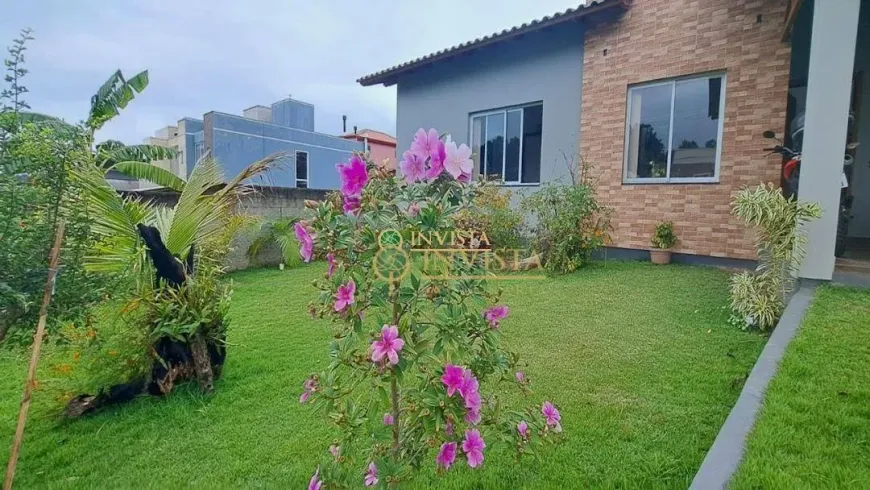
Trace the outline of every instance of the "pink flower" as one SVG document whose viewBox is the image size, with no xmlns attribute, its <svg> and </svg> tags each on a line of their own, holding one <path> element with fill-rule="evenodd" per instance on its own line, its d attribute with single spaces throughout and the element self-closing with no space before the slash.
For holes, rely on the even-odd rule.
<svg viewBox="0 0 870 490">
<path fill-rule="evenodd" d="M 343 211 L 346 215 L 351 216 L 357 216 L 359 213 L 361 207 L 361 203 L 359 197 L 351 197 L 349 196 L 344 198 L 343 207 Z"/>
<path fill-rule="evenodd" d="M 459 178 L 465 174 L 470 176 L 473 168 L 473 163 L 471 159 L 471 150 L 467 145 L 462 144 L 457 148 L 456 142 L 448 141 L 445 145 L 446 160 L 444 162 L 444 169 L 455 178 Z"/>
<path fill-rule="evenodd" d="M 447 387 L 447 396 L 452 397 L 454 393 L 462 387 L 463 381 L 464 369 L 460 366 L 449 364 L 445 366 L 444 373 L 441 378 L 442 383 Z"/>
<path fill-rule="evenodd" d="M 383 421 L 384 425 L 390 426 L 394 424 L 395 421 L 394 416 L 390 413 L 385 413 L 383 417 Z"/>
<path fill-rule="evenodd" d="M 434 128 L 430 128 L 428 132 L 421 127 L 415 134 L 414 139 L 410 147 L 410 151 L 417 154 L 423 162 L 428 158 L 433 157 L 433 153 L 437 156 L 440 149 L 439 143 L 441 142 L 438 132 Z"/>
<path fill-rule="evenodd" d="M 554 428 L 554 432 L 561 432 L 562 430 L 560 422 L 561 418 L 560 414 L 558 410 L 551 402 L 545 401 L 542 407 L 542 413 L 546 419 L 547 426 L 551 426 Z"/>
<path fill-rule="evenodd" d="M 462 383 L 458 389 L 459 389 L 460 394 L 463 398 L 467 398 L 471 393 L 477 393 L 479 387 L 479 383 L 473 373 L 470 369 L 465 369 L 463 376 Z"/>
<path fill-rule="evenodd" d="M 404 347 L 404 341 L 399 337 L 397 325 L 383 325 L 381 335 L 381 339 L 373 342 L 371 346 L 372 353 L 371 357 L 374 362 L 380 362 L 386 355 L 391 365 L 395 365 L 399 362 L 398 353 Z"/>
<path fill-rule="evenodd" d="M 414 202 L 409 205 L 407 212 L 407 215 L 412 218 L 414 218 L 418 216 L 421 208 L 419 203 L 415 202 Z"/>
<path fill-rule="evenodd" d="M 334 308 L 335 312 L 341 312 L 350 305 L 355 303 L 354 293 L 355 295 L 355 282 L 351 280 L 344 285 L 338 287 L 338 289 L 335 295 L 336 300 Z"/>
<path fill-rule="evenodd" d="M 484 317 L 490 324 L 491 328 L 499 328 L 499 321 L 507 317 L 509 313 L 509 308 L 506 306 L 492 306 L 484 312 Z"/>
<path fill-rule="evenodd" d="M 340 447 L 336 445 L 330 445 L 328 451 L 329 449 L 330 454 L 335 458 L 339 458 L 340 452 Z"/>
<path fill-rule="evenodd" d="M 482 406 L 482 401 L 480 395 L 477 391 L 466 393 L 464 398 L 465 402 L 465 407 L 471 411 L 475 411 L 479 412 Z"/>
<path fill-rule="evenodd" d="M 521 421 L 517 426 L 517 430 L 520 436 L 524 439 L 528 439 L 529 433 L 529 429 L 528 425 L 525 421 Z"/>
<path fill-rule="evenodd" d="M 354 155 L 347 164 L 341 164 L 335 165 L 339 172 L 341 181 L 340 192 L 346 197 L 358 197 L 367 183 L 368 179 L 366 164 L 362 158 L 358 155 Z"/>
<path fill-rule="evenodd" d="M 300 244 L 300 253 L 305 262 L 310 262 L 313 254 L 313 241 L 309 231 L 300 223 L 298 222 L 294 224 L 294 229 L 295 235 Z"/>
<path fill-rule="evenodd" d="M 332 277 L 335 271 L 336 265 L 335 258 L 334 254 L 330 252 L 326 256 L 326 260 L 328 264 L 327 276 L 330 278 Z"/>
<path fill-rule="evenodd" d="M 433 157 L 430 161 L 429 167 L 426 172 L 425 177 L 427 181 L 433 181 L 439 177 L 444 170 L 444 158 L 437 159 Z M 440 143 L 443 150 L 443 142 Z"/>
<path fill-rule="evenodd" d="M 373 461 L 368 466 L 367 473 L 366 471 L 364 482 L 365 486 L 371 486 L 376 485 L 379 481 L 377 477 L 377 468 Z"/>
<path fill-rule="evenodd" d="M 463 172 L 458 178 L 457 176 L 457 181 L 466 184 L 472 181 L 472 173 L 470 172 L 467 173 Z"/>
<path fill-rule="evenodd" d="M 523 371 L 519 371 L 515 374 L 517 382 L 522 384 L 526 382 L 525 374 Z"/>
<path fill-rule="evenodd" d="M 314 474 L 310 480 L 308 487 L 308 490 L 321 490 L 323 483 L 323 481 L 319 479 L 319 465 Z"/>
<path fill-rule="evenodd" d="M 457 444 L 454 442 L 444 442 L 441 446 L 436 459 L 436 466 L 443 467 L 446 471 L 454 463 L 456 455 L 456 450 Z"/>
<path fill-rule="evenodd" d="M 483 450 L 486 446 L 486 445 L 479 432 L 477 429 L 473 429 L 465 431 L 465 438 L 462 444 L 462 449 L 466 454 L 469 466 L 475 468 L 481 465 L 484 459 Z"/>
<path fill-rule="evenodd" d="M 466 413 L 465 420 L 467 423 L 473 426 L 479 424 L 481 420 L 481 415 L 479 409 L 477 410 L 470 410 Z"/>
<path fill-rule="evenodd" d="M 415 152 L 409 150 L 403 153 L 403 159 L 400 164 L 400 168 L 403 175 L 408 183 L 412 183 L 423 179 L 426 173 L 425 158 Z"/>
<path fill-rule="evenodd" d="M 308 378 L 303 384 L 304 392 L 300 397 L 299 402 L 304 404 L 308 400 L 312 394 L 317 388 L 317 382 L 312 378 Z"/>
</svg>

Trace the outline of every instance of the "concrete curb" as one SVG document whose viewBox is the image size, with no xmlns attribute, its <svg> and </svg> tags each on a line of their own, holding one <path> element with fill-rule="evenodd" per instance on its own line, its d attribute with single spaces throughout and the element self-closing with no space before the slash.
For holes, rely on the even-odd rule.
<svg viewBox="0 0 870 490">
<path fill-rule="evenodd" d="M 689 490 L 718 490 L 727 488 L 727 484 L 739 466 L 745 450 L 745 443 L 761 407 L 765 392 L 776 371 L 789 343 L 796 333 L 813 297 L 817 282 L 802 280 L 799 288 L 791 298 L 782 316 L 752 370 L 735 405 L 723 425 L 694 478 Z"/>
</svg>

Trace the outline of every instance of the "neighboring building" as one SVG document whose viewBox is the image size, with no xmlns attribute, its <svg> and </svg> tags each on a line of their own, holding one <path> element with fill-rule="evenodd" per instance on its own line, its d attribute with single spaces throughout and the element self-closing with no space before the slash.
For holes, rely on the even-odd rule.
<svg viewBox="0 0 870 490">
<path fill-rule="evenodd" d="M 579 7 L 462 44 L 361 78 L 361 85 L 397 85 L 397 139 L 406 147 L 419 127 L 433 127 L 474 148 L 476 172 L 499 176 L 509 186 L 537 188 L 541 183 L 564 178 L 581 157 L 599 173 L 599 198 L 614 209 L 613 246 L 629 256 L 647 248 L 656 222 L 672 220 L 680 240 L 675 250 L 683 261 L 733 263 L 756 259 L 752 232 L 730 214 L 731 196 L 740 188 L 765 182 L 780 183 L 781 158 L 763 151 L 773 144 L 761 136 L 768 129 L 784 135 L 793 116 L 805 109 L 807 122 L 803 135 L 801 198 L 822 203 L 824 217 L 808 226 L 808 254 L 801 271 L 802 277 L 831 279 L 834 267 L 834 247 L 840 191 L 838 162 L 842 162 L 850 102 L 860 133 L 848 136 L 861 142 L 853 182 L 869 182 L 862 188 L 852 185 L 856 203 L 865 202 L 867 209 L 853 211 L 868 221 L 856 229 L 870 237 L 870 80 L 866 79 L 870 47 L 870 3 L 853 0 L 588 0 Z M 857 45 L 864 54 L 853 71 Z"/>
<path fill-rule="evenodd" d="M 386 161 L 388 168 L 395 168 L 396 162 L 396 155 L 397 139 L 385 133 L 368 129 L 364 129 L 357 131 L 340 136 L 343 138 L 363 142 L 367 151 L 369 152 L 371 160 L 378 163 Z"/>
<path fill-rule="evenodd" d="M 213 111 L 205 114 L 202 120 L 184 118 L 178 121 L 178 125 L 165 127 L 144 142 L 174 148 L 178 155 L 171 161 L 159 161 L 154 163 L 185 178 L 189 175 L 197 161 L 208 152 L 223 166 L 225 174 L 229 179 L 249 164 L 279 152 L 287 155 L 279 168 L 268 173 L 263 184 L 276 187 L 324 189 L 336 189 L 339 185 L 335 164 L 346 161 L 354 151 L 363 151 L 365 143 L 314 131 L 314 105 L 288 98 L 274 103 L 270 107 L 257 105 L 243 111 L 242 116 Z"/>
</svg>

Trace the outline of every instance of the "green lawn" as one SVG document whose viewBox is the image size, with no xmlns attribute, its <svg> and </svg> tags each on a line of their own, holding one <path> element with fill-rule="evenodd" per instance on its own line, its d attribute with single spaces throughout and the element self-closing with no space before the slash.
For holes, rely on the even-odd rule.
<svg viewBox="0 0 870 490">
<path fill-rule="evenodd" d="M 728 326 L 727 272 L 705 268 L 610 262 L 562 278 L 502 282 L 512 314 L 502 325 L 508 343 L 523 354 L 535 391 L 533 401 L 551 399 L 559 405 L 568 442 L 547 452 L 539 465 L 529 458 L 516 465 L 509 451 L 488 446 L 484 468 L 475 472 L 461 466 L 439 481 L 432 472 L 423 475 L 419 487 L 460 488 L 686 488 L 738 395 L 744 380 L 764 344 L 764 337 Z M 229 356 L 215 395 L 203 398 L 191 389 L 181 389 L 168 399 L 145 398 L 71 423 L 59 421 L 53 393 L 37 391 L 16 480 L 20 487 L 159 487 L 163 488 L 304 487 L 334 434 L 323 417 L 298 404 L 301 382 L 308 373 L 325 367 L 328 323 L 309 319 L 304 308 L 314 294 L 309 282 L 324 270 L 321 263 L 287 271 L 261 270 L 233 274 L 237 289 L 233 298 Z M 24 357 L 0 353 L 0 463 L 6 463 L 25 369 Z"/>
<path fill-rule="evenodd" d="M 797 336 L 789 347 L 781 366 L 767 393 L 762 411 L 748 442 L 747 453 L 730 488 L 737 489 L 774 488 L 870 488 L 870 291 L 827 286 L 819 289 Z"/>
</svg>

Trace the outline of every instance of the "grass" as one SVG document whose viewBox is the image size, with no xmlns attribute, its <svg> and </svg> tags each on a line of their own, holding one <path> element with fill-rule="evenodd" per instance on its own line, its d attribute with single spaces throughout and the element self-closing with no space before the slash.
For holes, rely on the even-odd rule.
<svg viewBox="0 0 870 490">
<path fill-rule="evenodd" d="M 535 392 L 529 404 L 550 398 L 560 406 L 567 443 L 547 451 L 540 465 L 529 458 L 516 465 L 508 450 L 488 446 L 484 468 L 475 472 L 461 466 L 440 480 L 430 471 L 417 480 L 419 487 L 460 488 L 686 488 L 733 404 L 763 344 L 763 336 L 739 331 L 727 324 L 727 272 L 685 266 L 611 262 L 555 279 L 502 282 L 512 314 L 502 325 L 508 343 L 522 353 Z M 325 419 L 297 402 L 306 374 L 325 367 L 328 323 L 309 319 L 305 306 L 314 295 L 309 281 L 323 272 L 322 263 L 286 271 L 260 270 L 233 274 L 236 290 L 233 299 L 229 357 L 215 394 L 204 398 L 188 386 L 167 399 L 145 398 L 72 422 L 60 422 L 54 396 L 45 390 L 36 393 L 16 479 L 20 488 L 160 487 L 165 488 L 303 487 L 335 435 Z M 24 356 L 0 352 L 0 463 L 7 457 L 26 365 Z M 46 361 L 40 377 L 52 377 Z"/>
<path fill-rule="evenodd" d="M 743 462 L 731 485 L 731 489 L 781 488 L 870 488 L 870 362 L 870 291 L 828 286 L 820 288 L 767 393 L 761 413 L 749 440 Z"/>
</svg>

